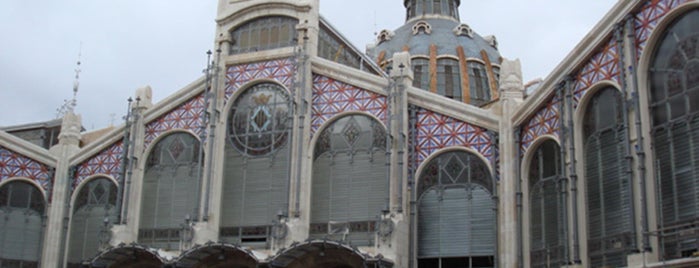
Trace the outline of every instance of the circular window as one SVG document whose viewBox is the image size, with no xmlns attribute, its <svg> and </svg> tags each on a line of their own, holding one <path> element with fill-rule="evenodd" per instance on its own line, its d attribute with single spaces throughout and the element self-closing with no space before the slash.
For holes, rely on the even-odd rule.
<svg viewBox="0 0 699 268">
<path fill-rule="evenodd" d="M 235 102 L 232 109 L 228 124 L 228 133 L 230 140 L 235 148 L 243 154 L 251 156 L 263 156 L 274 152 L 286 144 L 288 137 L 288 132 L 290 121 L 289 114 L 290 106 L 290 99 L 283 88 L 275 84 L 269 83 L 263 83 L 255 86 L 249 89 L 240 96 Z"/>
</svg>

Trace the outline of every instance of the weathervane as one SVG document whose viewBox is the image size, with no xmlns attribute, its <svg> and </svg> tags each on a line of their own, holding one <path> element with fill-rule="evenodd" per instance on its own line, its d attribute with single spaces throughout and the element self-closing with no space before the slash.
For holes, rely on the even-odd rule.
<svg viewBox="0 0 699 268">
<path fill-rule="evenodd" d="M 80 67 L 81 63 L 81 57 L 82 43 L 81 45 L 75 71 L 75 79 L 73 85 L 73 95 L 72 99 L 68 100 L 64 100 L 64 104 L 59 108 L 57 110 L 56 118 L 61 118 L 69 112 L 73 113 L 75 108 L 77 105 L 77 95 L 79 88 L 79 80 L 81 71 Z"/>
</svg>

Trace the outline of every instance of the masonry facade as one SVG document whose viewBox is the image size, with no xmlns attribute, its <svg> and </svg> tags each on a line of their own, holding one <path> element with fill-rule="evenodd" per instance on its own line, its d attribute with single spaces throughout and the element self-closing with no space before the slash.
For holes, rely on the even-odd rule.
<svg viewBox="0 0 699 268">
<path fill-rule="evenodd" d="M 154 105 L 150 87 L 136 90 L 123 125 L 92 133 L 81 132 L 80 116 L 68 112 L 57 129 L 56 122 L 4 128 L 0 133 L 0 267 L 585 267 L 696 267 L 699 263 L 699 1 L 679 0 L 620 1 L 543 82 L 524 85 L 519 62 L 501 57 L 495 36 L 482 37 L 459 19 L 460 0 L 405 0 L 406 24 L 398 29 L 381 31 L 365 53 L 354 47 L 318 13 L 319 0 L 219 1 L 214 47 L 205 76 Z"/>
</svg>

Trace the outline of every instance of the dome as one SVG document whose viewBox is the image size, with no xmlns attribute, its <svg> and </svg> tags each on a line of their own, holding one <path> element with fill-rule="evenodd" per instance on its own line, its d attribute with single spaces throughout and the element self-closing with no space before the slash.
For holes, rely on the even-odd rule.
<svg viewBox="0 0 699 268">
<path fill-rule="evenodd" d="M 415 76 L 413 86 L 436 93 L 443 96 L 479 106 L 485 105 L 498 98 L 499 65 L 501 57 L 497 47 L 497 41 L 493 36 L 483 37 L 475 32 L 466 24 L 459 22 L 458 8 L 460 0 L 405 0 L 404 4 L 406 8 L 406 23 L 395 31 L 383 30 L 378 34 L 376 44 L 370 47 L 367 52 L 382 67 L 389 66 L 393 54 L 399 52 L 410 52 L 412 59 L 412 65 Z"/>
</svg>

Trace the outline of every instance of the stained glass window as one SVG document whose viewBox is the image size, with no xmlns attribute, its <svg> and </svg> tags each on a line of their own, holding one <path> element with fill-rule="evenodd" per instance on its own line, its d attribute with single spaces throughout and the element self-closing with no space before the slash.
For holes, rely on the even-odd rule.
<svg viewBox="0 0 699 268">
<path fill-rule="evenodd" d="M 682 233 L 699 233 L 699 228 L 696 224 L 699 220 L 699 156 L 699 31 L 695 25 L 699 25 L 699 9 L 694 9 L 675 20 L 667 29 L 654 51 L 649 72 L 649 89 L 651 118 L 653 126 L 652 133 L 656 173 L 659 187 L 658 191 L 660 203 L 658 208 L 660 212 L 663 256 L 664 259 L 673 259 L 690 256 L 699 250 L 699 237 L 682 235 Z"/>
<path fill-rule="evenodd" d="M 437 79 L 438 83 L 437 90 L 438 94 L 453 99 L 461 101 L 462 99 L 460 72 L 458 61 L 453 59 L 440 59 L 437 63 Z"/>
<path fill-rule="evenodd" d="M 469 72 L 470 94 L 471 99 L 469 103 L 479 106 L 489 102 L 491 100 L 490 91 L 486 69 L 484 64 L 474 61 L 468 62 Z"/>
<path fill-rule="evenodd" d="M 291 122 L 289 117 L 290 105 L 290 100 L 289 96 L 281 86 L 270 83 L 261 83 L 247 90 L 238 98 L 234 104 L 229 118 L 228 127 L 229 138 L 235 148 L 245 155 L 252 156 L 262 156 L 275 152 L 280 148 L 285 145 L 288 140 L 288 133 Z"/>
<path fill-rule="evenodd" d="M 416 58 L 412 60 L 412 64 L 414 71 L 414 75 L 413 86 L 417 88 L 426 89 L 424 90 L 429 90 L 429 60 L 422 58 Z"/>
</svg>

